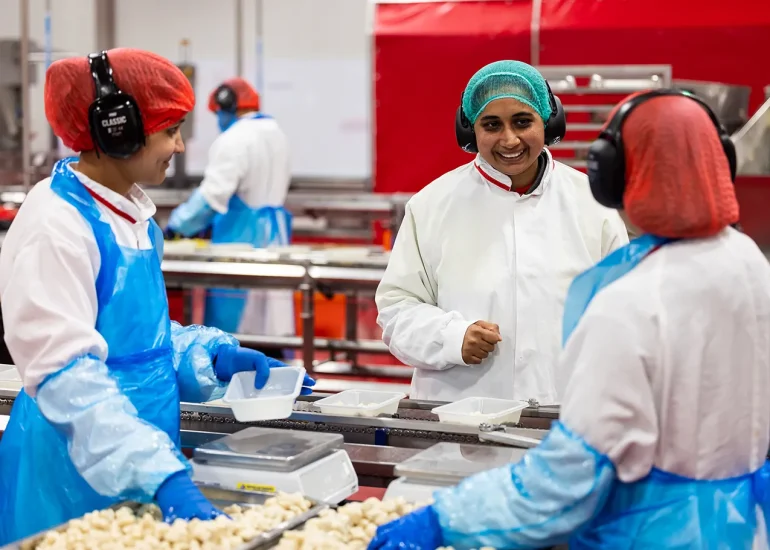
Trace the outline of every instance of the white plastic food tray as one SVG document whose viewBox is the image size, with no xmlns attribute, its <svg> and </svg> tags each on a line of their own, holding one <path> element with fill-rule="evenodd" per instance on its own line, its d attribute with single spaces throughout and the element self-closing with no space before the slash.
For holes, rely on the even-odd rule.
<svg viewBox="0 0 770 550">
<path fill-rule="evenodd" d="M 323 414 L 373 417 L 383 414 L 396 414 L 401 399 L 406 398 L 406 394 L 399 392 L 367 391 L 362 390 L 347 390 L 317 401 L 313 403 L 320 408 Z"/>
<path fill-rule="evenodd" d="M 528 407 L 528 402 L 491 398 L 470 397 L 432 409 L 433 413 L 439 416 L 439 421 L 448 423 L 468 425 L 514 423 L 519 421 L 522 410 Z"/>
<path fill-rule="evenodd" d="M 252 371 L 236 373 L 232 378 L 222 401 L 231 408 L 237 421 L 242 422 L 248 422 L 285 419 L 292 415 L 294 403 L 301 390 L 306 370 L 302 367 L 278 367 L 270 370 L 269 378 L 264 388 L 260 390 L 254 388 L 256 372 Z"/>
<path fill-rule="evenodd" d="M 21 379 L 17 370 L 13 365 L 9 367 L 0 367 L 0 381 L 8 381 L 21 382 Z"/>
</svg>

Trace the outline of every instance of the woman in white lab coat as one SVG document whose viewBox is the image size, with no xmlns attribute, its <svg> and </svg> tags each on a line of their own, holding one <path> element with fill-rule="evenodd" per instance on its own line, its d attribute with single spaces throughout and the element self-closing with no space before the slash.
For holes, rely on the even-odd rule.
<svg viewBox="0 0 770 550">
<path fill-rule="evenodd" d="M 589 174 L 595 197 L 605 205 L 622 209 L 643 235 L 579 276 L 569 290 L 564 321 L 565 349 L 559 363 L 574 370 L 567 387 L 559 421 L 539 446 L 529 451 L 520 462 L 468 478 L 454 488 L 436 491 L 434 504 L 396 522 L 380 527 L 371 550 L 395 549 L 405 540 L 413 550 L 450 546 L 457 548 L 542 548 L 568 541 L 570 549 L 731 549 L 767 548 L 767 530 L 770 508 L 770 469 L 766 462 L 770 432 L 770 265 L 752 240 L 730 226 L 738 221 L 738 207 L 730 175 L 735 173 L 735 151 L 728 135 L 705 104 L 675 90 L 661 90 L 634 96 L 622 104 L 589 154 Z"/>
<path fill-rule="evenodd" d="M 444 175 L 410 199 L 384 276 L 375 296 L 384 340 L 397 358 L 415 368 L 411 398 L 451 402 L 469 395 L 537 401 L 541 404 L 558 404 L 554 371 L 560 347 L 562 310 L 568 286 L 576 275 L 629 241 L 619 214 L 594 202 L 586 175 L 554 160 L 546 147 L 564 136 L 564 112 L 542 76 L 532 66 L 516 61 L 500 61 L 482 68 L 467 84 L 457 118 L 457 141 L 466 151 L 479 151 L 474 160 Z"/>
<path fill-rule="evenodd" d="M 212 244 L 241 243 L 262 247 L 290 244 L 291 216 L 284 206 L 290 183 L 289 147 L 287 139 L 276 120 L 260 111 L 260 99 L 257 91 L 242 78 L 234 78 L 225 82 L 212 92 L 208 108 L 216 114 L 221 133 L 211 146 L 208 164 L 201 184 L 188 200 L 173 211 L 168 222 L 167 234 L 180 234 L 188 238 L 212 226 Z M 291 291 L 267 290 L 237 291 L 211 288 L 206 301 L 205 324 L 233 333 L 285 336 L 294 334 L 293 298 Z"/>
</svg>

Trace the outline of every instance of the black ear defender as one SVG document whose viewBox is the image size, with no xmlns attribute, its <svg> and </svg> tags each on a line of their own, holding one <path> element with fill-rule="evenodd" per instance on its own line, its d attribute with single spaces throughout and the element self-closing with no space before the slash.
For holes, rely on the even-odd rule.
<svg viewBox="0 0 770 550">
<path fill-rule="evenodd" d="M 615 209 L 623 209 L 623 198 L 626 186 L 624 150 L 622 140 L 622 126 L 629 114 L 639 105 L 652 98 L 664 96 L 681 96 L 689 98 L 701 105 L 708 114 L 718 133 L 721 144 L 728 161 L 731 177 L 734 183 L 737 170 L 737 160 L 735 146 L 726 130 L 710 107 L 702 100 L 691 93 L 672 89 L 660 89 L 650 91 L 631 98 L 619 108 L 599 136 L 590 146 L 587 159 L 587 171 L 593 197 L 603 206 Z"/>
<path fill-rule="evenodd" d="M 237 110 L 238 99 L 235 90 L 227 84 L 222 84 L 214 91 L 214 101 L 219 108 L 222 111 L 234 114 Z"/>
<path fill-rule="evenodd" d="M 552 93 L 550 86 L 546 80 L 549 101 L 551 108 L 551 114 L 549 118 L 545 123 L 545 145 L 552 145 L 557 143 L 564 138 L 566 131 L 566 118 L 563 106 L 559 98 Z M 477 153 L 478 149 L 473 125 L 464 113 L 462 105 L 462 95 L 461 102 L 456 112 L 455 129 L 457 142 L 461 149 L 469 153 Z"/>
<path fill-rule="evenodd" d="M 100 150 L 110 157 L 121 159 L 127 159 L 136 153 L 145 143 L 145 137 L 141 114 L 138 104 L 132 96 L 120 90 L 113 78 L 113 72 L 108 59 L 107 53 L 103 52 L 90 54 L 88 58 L 90 71 L 95 88 L 95 99 L 89 108 L 88 118 L 91 136 L 96 147 L 97 156 Z"/>
</svg>

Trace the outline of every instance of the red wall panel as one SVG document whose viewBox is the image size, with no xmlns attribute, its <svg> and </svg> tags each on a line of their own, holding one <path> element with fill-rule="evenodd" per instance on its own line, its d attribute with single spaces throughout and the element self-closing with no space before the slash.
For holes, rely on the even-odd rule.
<svg viewBox="0 0 770 550">
<path fill-rule="evenodd" d="M 393 4 L 378 4 L 375 20 L 375 147 L 374 188 L 378 193 L 415 192 L 443 173 L 469 161 L 471 157 L 457 147 L 454 135 L 454 115 L 467 80 L 484 64 L 503 58 L 529 60 L 531 7 L 529 0 L 457 3 Z"/>
<path fill-rule="evenodd" d="M 727 9 L 724 0 L 617 0 L 607 1 L 585 0 L 545 0 L 541 12 L 540 51 L 540 65 L 645 64 L 671 64 L 674 78 L 713 81 L 753 87 L 750 110 L 754 111 L 764 100 L 763 87 L 770 84 L 770 65 L 764 59 L 764 52 L 770 51 L 770 2 L 754 0 L 733 0 Z"/>
<path fill-rule="evenodd" d="M 485 63 L 505 58 L 530 61 L 531 1 L 443 2 L 377 5 L 375 20 L 375 140 L 374 190 L 380 192 L 415 192 L 445 172 L 471 159 L 455 145 L 453 123 L 461 92 L 470 76 Z M 770 84 L 770 66 L 763 55 L 770 50 L 770 3 L 764 0 L 734 0 L 726 10 L 724 0 L 543 0 L 540 36 L 540 65 L 639 64 L 671 64 L 674 78 L 715 81 L 752 86 L 751 111 L 763 101 L 763 87 Z"/>
</svg>

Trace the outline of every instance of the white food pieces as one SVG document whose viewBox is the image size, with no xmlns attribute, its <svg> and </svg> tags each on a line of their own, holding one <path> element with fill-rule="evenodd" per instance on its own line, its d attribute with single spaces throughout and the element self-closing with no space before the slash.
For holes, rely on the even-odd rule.
<svg viewBox="0 0 770 550">
<path fill-rule="evenodd" d="M 231 505 L 223 510 L 229 517 L 221 516 L 209 521 L 194 520 L 186 521 L 179 519 L 170 524 L 164 523 L 157 506 L 142 506 L 136 513 L 127 507 L 92 512 L 69 522 L 61 531 L 50 531 L 32 545 L 26 546 L 23 550 L 234 550 L 261 533 L 272 530 L 284 522 L 312 508 L 312 503 L 299 494 L 278 493 L 275 497 L 267 499 L 264 504 L 256 506 L 245 506 Z"/>
<path fill-rule="evenodd" d="M 406 515 L 425 505 L 410 503 L 402 498 L 383 501 L 375 498 L 370 498 L 362 503 L 351 503 L 340 507 L 336 510 L 324 510 L 319 516 L 306 522 L 302 530 L 285 532 L 275 550 L 365 550 L 375 534 L 377 527 Z"/>
</svg>

